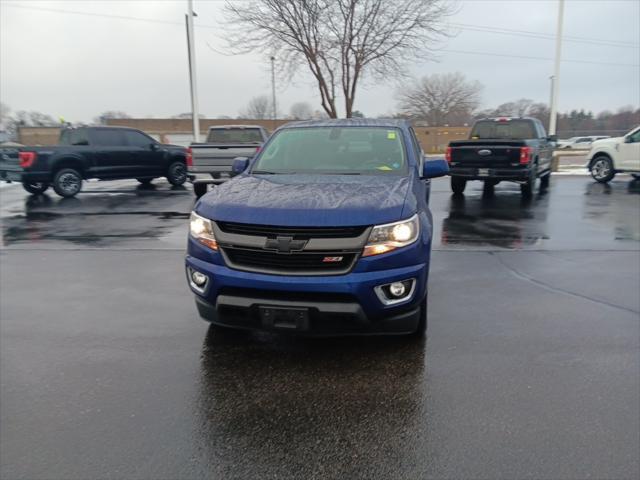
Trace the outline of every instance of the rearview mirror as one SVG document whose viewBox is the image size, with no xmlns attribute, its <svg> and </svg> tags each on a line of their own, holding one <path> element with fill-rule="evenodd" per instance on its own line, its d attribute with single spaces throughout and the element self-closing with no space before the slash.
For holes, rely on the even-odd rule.
<svg viewBox="0 0 640 480">
<path fill-rule="evenodd" d="M 428 179 L 431 178 L 435 178 L 445 176 L 449 174 L 449 166 L 445 159 L 441 158 L 433 159 L 428 159 L 426 157 L 423 166 L 422 178 Z"/>
<path fill-rule="evenodd" d="M 232 168 L 232 172 L 235 176 L 236 175 L 240 174 L 245 171 L 248 166 L 249 162 L 249 158 L 247 157 L 237 157 L 233 159 Z"/>
</svg>

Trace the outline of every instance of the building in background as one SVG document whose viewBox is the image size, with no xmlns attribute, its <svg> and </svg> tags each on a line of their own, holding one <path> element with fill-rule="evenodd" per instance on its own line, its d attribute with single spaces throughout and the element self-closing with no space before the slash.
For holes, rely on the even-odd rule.
<svg viewBox="0 0 640 480">
<path fill-rule="evenodd" d="M 162 143 L 167 143 L 184 146 L 188 146 L 192 140 L 192 124 L 190 119 L 183 119 L 169 118 L 165 119 L 155 118 L 123 118 L 119 119 L 106 119 L 106 126 L 120 126 L 138 129 L 145 132 Z M 427 127 L 416 123 L 414 127 L 418 138 L 425 153 L 443 153 L 450 141 L 466 139 L 470 131 L 470 127 Z M 19 143 L 26 145 L 54 145 L 58 142 L 60 127 L 19 127 L 18 138 Z M 201 138 L 205 138 L 209 127 L 232 124 L 237 125 L 259 125 L 271 132 L 282 125 L 292 121 L 287 119 L 267 120 L 243 119 L 200 119 Z"/>
</svg>

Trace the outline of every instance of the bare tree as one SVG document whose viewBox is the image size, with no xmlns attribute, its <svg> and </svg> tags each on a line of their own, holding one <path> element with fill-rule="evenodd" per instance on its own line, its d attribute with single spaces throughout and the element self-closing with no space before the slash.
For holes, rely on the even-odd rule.
<svg viewBox="0 0 640 480">
<path fill-rule="evenodd" d="M 244 110 L 240 110 L 240 118 L 253 119 L 266 119 L 270 118 L 272 111 L 271 103 L 268 96 L 264 95 L 260 95 L 252 98 L 248 103 Z"/>
<path fill-rule="evenodd" d="M 407 63 L 414 59 L 428 57 L 438 39 L 447 34 L 442 22 L 452 11 L 450 3 L 442 0 L 253 0 L 246 2 L 227 2 L 225 9 L 229 33 L 226 38 L 233 53 L 261 52 L 276 58 L 279 70 L 291 76 L 302 66 L 308 69 L 316 80 L 322 107 L 331 118 L 337 118 L 336 91 L 340 88 L 344 101 L 346 118 L 351 117 L 358 86 L 367 75 L 381 80 L 404 74 Z"/>
<path fill-rule="evenodd" d="M 518 100 L 501 104 L 493 112 L 493 116 L 505 116 L 522 117 L 527 115 L 530 113 L 531 109 L 534 104 L 533 100 L 523 98 Z"/>
<path fill-rule="evenodd" d="M 119 119 L 117 118 L 124 119 L 132 117 L 125 112 L 121 111 L 105 111 L 93 119 L 94 124 L 102 125 L 106 124 L 108 119 Z"/>
<path fill-rule="evenodd" d="M 450 73 L 446 74 L 435 74 L 423 77 L 405 90 L 398 92 L 400 108 L 403 114 L 412 118 L 427 120 L 431 126 L 440 126 L 453 121 L 460 122 L 462 117 L 470 117 L 474 110 L 479 106 L 481 93 L 483 87 L 478 81 L 468 81 L 462 73 Z"/>
<path fill-rule="evenodd" d="M 186 113 L 181 113 L 173 116 L 172 118 L 177 119 L 191 119 L 192 117 L 192 113 L 190 112 L 184 112 Z M 199 114 L 198 117 L 201 119 L 203 119 L 207 117 L 203 114 Z"/>
<path fill-rule="evenodd" d="M 6 120 L 6 129 L 12 139 L 16 139 L 18 134 L 19 127 L 24 126 L 56 126 L 61 125 L 52 116 L 36 111 L 18 111 Z"/>
<path fill-rule="evenodd" d="M 291 106 L 289 115 L 292 119 L 301 120 L 308 119 L 312 118 L 313 114 L 312 108 L 310 104 L 306 102 L 296 102 Z"/>
</svg>

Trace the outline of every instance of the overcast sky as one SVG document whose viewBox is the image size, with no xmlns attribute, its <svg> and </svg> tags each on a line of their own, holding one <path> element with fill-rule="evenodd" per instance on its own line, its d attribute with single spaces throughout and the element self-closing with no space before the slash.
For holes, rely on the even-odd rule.
<svg viewBox="0 0 640 480">
<path fill-rule="evenodd" d="M 133 116 L 169 116 L 190 110 L 184 17 L 187 0 L 27 1 L 0 0 L 0 100 L 14 110 L 36 110 L 72 121 L 88 121 L 105 110 L 122 110 Z M 458 0 L 458 13 L 449 19 L 457 35 L 443 44 L 436 60 L 413 65 L 410 72 L 415 76 L 459 71 L 484 85 L 483 106 L 488 107 L 523 97 L 549 102 L 549 78 L 553 70 L 554 40 L 524 34 L 510 35 L 487 32 L 485 27 L 555 35 L 558 0 Z M 559 103 L 560 111 L 583 108 L 597 112 L 626 105 L 640 105 L 640 0 L 566 0 L 564 34 Z M 224 2 L 219 0 L 195 0 L 197 71 L 201 112 L 210 117 L 222 115 L 236 116 L 252 96 L 270 93 L 269 64 L 262 57 L 255 55 L 228 57 L 214 51 L 224 49 L 219 22 Z M 368 85 L 359 91 L 355 107 L 370 117 L 395 111 L 397 84 Z M 293 83 L 278 82 L 278 106 L 287 113 L 291 103 L 306 100 L 319 110 L 319 101 L 307 72 L 302 72 Z M 124 17 L 153 20 L 143 21 Z"/>
</svg>

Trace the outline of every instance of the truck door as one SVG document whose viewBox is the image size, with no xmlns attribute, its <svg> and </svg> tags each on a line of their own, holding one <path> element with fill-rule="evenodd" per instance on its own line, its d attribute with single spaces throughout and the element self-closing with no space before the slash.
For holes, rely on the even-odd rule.
<svg viewBox="0 0 640 480">
<path fill-rule="evenodd" d="M 163 173 L 165 169 L 164 160 L 164 150 L 161 145 L 152 138 L 139 131 L 133 130 L 125 130 L 124 134 L 130 149 L 132 165 L 136 166 L 136 172 L 143 176 L 159 175 Z"/>
<path fill-rule="evenodd" d="M 97 178 L 124 178 L 133 176 L 132 172 L 135 170 L 130 158 L 130 148 L 126 143 L 123 130 L 114 128 L 93 128 L 88 130 L 90 142 L 95 156 L 95 162 L 94 173 Z"/>
<path fill-rule="evenodd" d="M 640 128 L 639 128 L 624 137 L 623 142 L 618 145 L 618 149 L 620 153 L 620 162 L 616 167 L 621 169 L 628 170 L 640 171 Z"/>
</svg>

